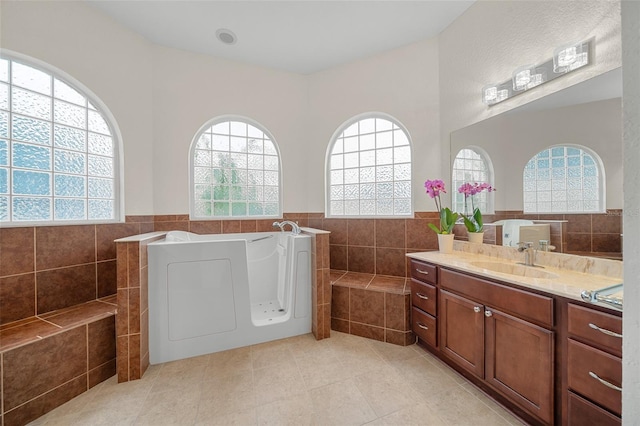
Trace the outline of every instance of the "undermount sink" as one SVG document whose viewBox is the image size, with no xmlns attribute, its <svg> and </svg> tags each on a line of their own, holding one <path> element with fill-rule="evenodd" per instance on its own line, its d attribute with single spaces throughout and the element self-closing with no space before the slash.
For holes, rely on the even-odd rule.
<svg viewBox="0 0 640 426">
<path fill-rule="evenodd" d="M 533 266 L 527 266 L 518 264 L 497 262 L 479 261 L 470 262 L 470 265 L 495 272 L 524 277 L 543 279 L 551 279 L 558 278 L 558 275 Z"/>
</svg>

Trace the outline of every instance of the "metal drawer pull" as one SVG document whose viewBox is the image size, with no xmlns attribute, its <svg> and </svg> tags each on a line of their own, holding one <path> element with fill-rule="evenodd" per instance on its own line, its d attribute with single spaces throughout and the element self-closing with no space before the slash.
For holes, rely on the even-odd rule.
<svg viewBox="0 0 640 426">
<path fill-rule="evenodd" d="M 609 336 L 621 338 L 623 337 L 622 334 L 619 334 L 615 332 L 602 328 L 601 328 L 596 325 L 592 323 L 590 323 L 588 324 L 590 328 L 597 330 Z"/>
<path fill-rule="evenodd" d="M 429 273 L 430 272 L 426 271 L 416 268 L 416 271 L 420 273 L 425 275 L 429 275 Z"/>
<path fill-rule="evenodd" d="M 599 377 L 594 373 L 590 371 L 589 374 L 591 377 L 597 380 L 604 385 L 612 389 L 622 392 L 622 388 L 615 385 L 607 381 L 602 379 Z"/>
<path fill-rule="evenodd" d="M 481 310 L 481 308 L 477 306 L 476 305 L 473 309 L 475 313 L 479 313 Z"/>
<path fill-rule="evenodd" d="M 419 327 L 425 330 L 426 330 L 430 329 L 425 325 L 419 322 L 417 322 L 418 327 Z"/>
<path fill-rule="evenodd" d="M 429 297 L 421 293 L 416 293 L 416 296 L 422 299 L 427 300 L 429 299 Z"/>
</svg>

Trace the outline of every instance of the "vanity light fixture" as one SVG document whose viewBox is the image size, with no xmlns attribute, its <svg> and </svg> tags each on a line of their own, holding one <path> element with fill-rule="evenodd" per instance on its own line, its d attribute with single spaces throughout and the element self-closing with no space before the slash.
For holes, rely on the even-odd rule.
<svg viewBox="0 0 640 426">
<path fill-rule="evenodd" d="M 590 50 L 593 43 L 593 39 L 586 41 L 563 46 L 555 49 L 553 58 L 543 63 L 539 64 L 526 65 L 516 68 L 512 74 L 512 79 L 501 83 L 484 86 L 482 90 L 482 102 L 490 106 L 494 105 L 528 90 L 566 74 L 589 64 L 590 58 Z"/>
</svg>

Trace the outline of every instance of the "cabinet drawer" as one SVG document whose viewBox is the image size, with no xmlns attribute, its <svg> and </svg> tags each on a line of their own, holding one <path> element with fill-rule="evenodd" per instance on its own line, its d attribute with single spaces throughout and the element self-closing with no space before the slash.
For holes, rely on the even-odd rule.
<svg viewBox="0 0 640 426">
<path fill-rule="evenodd" d="M 420 262 L 412 259 L 410 263 L 411 263 L 411 277 L 420 281 L 432 284 L 437 284 L 438 280 L 437 279 L 438 268 L 433 265 Z"/>
<path fill-rule="evenodd" d="M 622 378 L 621 358 L 615 356 L 573 340 L 568 339 L 568 382 L 570 389 L 611 411 L 619 415 L 621 414 L 621 392 L 608 386 L 599 380 L 604 381 L 621 388 Z M 598 376 L 600 380 L 594 376 Z"/>
<path fill-rule="evenodd" d="M 412 310 L 412 329 L 416 335 L 432 347 L 437 347 L 436 332 L 436 319 L 432 316 L 414 307 Z"/>
<path fill-rule="evenodd" d="M 553 298 L 510 287 L 482 279 L 469 276 L 465 274 L 441 268 L 439 272 L 440 276 L 440 286 L 459 294 L 516 316 L 522 319 L 547 327 L 553 327 Z"/>
<path fill-rule="evenodd" d="M 568 405 L 568 426 L 575 426 L 593 425 L 604 426 L 617 426 L 621 425 L 621 419 L 613 415 L 607 411 L 571 392 L 569 392 Z"/>
<path fill-rule="evenodd" d="M 614 335 L 622 335 L 622 318 L 617 316 L 595 310 L 577 305 L 568 304 L 568 331 L 570 336 L 618 356 L 622 357 L 622 338 Z"/>
<path fill-rule="evenodd" d="M 436 287 L 431 285 L 422 283 L 412 280 L 411 283 L 411 293 L 412 305 L 419 308 L 433 316 L 436 316 Z"/>
</svg>

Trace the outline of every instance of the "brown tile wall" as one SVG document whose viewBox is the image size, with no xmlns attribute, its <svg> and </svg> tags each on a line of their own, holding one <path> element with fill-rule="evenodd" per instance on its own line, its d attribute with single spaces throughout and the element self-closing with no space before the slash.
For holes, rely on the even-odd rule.
<svg viewBox="0 0 640 426">
<path fill-rule="evenodd" d="M 315 275 L 313 278 L 312 293 L 312 332 L 318 341 L 330 337 L 331 323 L 331 291 L 329 261 L 329 234 L 309 234 L 313 237 L 312 244 L 312 265 L 314 265 Z"/>
</svg>

